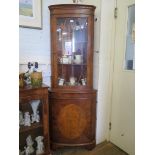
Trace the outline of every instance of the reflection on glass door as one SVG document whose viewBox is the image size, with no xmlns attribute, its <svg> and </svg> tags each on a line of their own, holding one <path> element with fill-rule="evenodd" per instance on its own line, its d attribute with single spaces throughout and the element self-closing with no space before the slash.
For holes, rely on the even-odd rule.
<svg viewBox="0 0 155 155">
<path fill-rule="evenodd" d="M 61 86 L 73 86 L 86 85 L 87 81 L 87 54 L 88 31 L 87 24 L 87 18 L 83 17 L 84 18 L 78 18 L 72 17 L 74 18 L 57 18 L 57 50 L 58 48 L 57 55 L 57 59 L 58 76 L 57 74 L 58 81 L 58 85 Z"/>
<path fill-rule="evenodd" d="M 125 69 L 128 70 L 134 70 L 135 68 L 135 5 L 132 5 L 128 7 L 128 19 L 127 28 L 126 43 L 125 61 Z"/>
</svg>

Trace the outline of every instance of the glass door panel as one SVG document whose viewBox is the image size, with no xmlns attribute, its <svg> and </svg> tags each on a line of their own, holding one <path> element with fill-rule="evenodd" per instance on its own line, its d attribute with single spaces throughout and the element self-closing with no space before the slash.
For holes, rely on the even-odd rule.
<svg viewBox="0 0 155 155">
<path fill-rule="evenodd" d="M 38 99 L 38 96 L 35 96 L 37 99 L 31 99 L 29 98 L 30 97 L 20 98 L 19 107 L 19 148 L 21 152 L 27 151 L 29 150 L 28 145 L 29 144 L 31 143 L 32 144 L 31 155 L 36 154 L 37 148 L 37 139 L 44 138 L 44 143 L 43 145 L 46 147 L 45 144 L 46 144 L 46 140 L 44 136 L 43 131 L 43 104 L 42 100 Z"/>
<path fill-rule="evenodd" d="M 132 5 L 128 7 L 128 19 L 127 28 L 126 43 L 125 59 L 125 70 L 134 70 L 135 68 L 135 5 Z"/>
<path fill-rule="evenodd" d="M 56 28 L 57 34 L 57 62 L 58 76 L 57 74 L 58 80 L 58 85 L 61 86 L 73 86 L 86 85 L 87 75 L 87 53 L 88 35 L 87 18 L 83 17 L 84 18 L 76 18 L 72 17 L 74 18 L 57 18 L 57 30 Z"/>
</svg>

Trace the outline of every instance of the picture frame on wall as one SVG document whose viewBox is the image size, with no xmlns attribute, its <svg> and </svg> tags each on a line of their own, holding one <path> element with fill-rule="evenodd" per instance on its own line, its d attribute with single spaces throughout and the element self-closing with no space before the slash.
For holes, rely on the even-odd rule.
<svg viewBox="0 0 155 155">
<path fill-rule="evenodd" d="M 41 4 L 42 4 L 41 0 L 19 0 L 19 26 L 22 27 L 33 28 L 42 29 L 42 13 Z"/>
</svg>

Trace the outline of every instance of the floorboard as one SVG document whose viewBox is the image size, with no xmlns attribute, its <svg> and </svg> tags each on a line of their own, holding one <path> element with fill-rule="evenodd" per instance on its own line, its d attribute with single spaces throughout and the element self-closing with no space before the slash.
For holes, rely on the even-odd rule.
<svg viewBox="0 0 155 155">
<path fill-rule="evenodd" d="M 54 152 L 53 155 L 129 155 L 123 151 L 116 146 L 109 142 L 104 143 L 106 142 L 102 143 L 98 145 L 91 151 L 89 151 L 85 149 L 78 148 L 66 149 L 68 148 L 64 149 L 61 149 L 57 151 Z"/>
</svg>

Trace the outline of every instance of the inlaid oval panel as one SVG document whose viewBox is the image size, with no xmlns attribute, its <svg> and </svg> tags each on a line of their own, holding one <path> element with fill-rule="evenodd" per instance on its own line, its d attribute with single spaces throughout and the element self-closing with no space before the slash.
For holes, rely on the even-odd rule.
<svg viewBox="0 0 155 155">
<path fill-rule="evenodd" d="M 60 113 L 58 117 L 59 129 L 62 135 L 67 138 L 70 139 L 78 138 L 82 133 L 84 130 L 86 126 L 86 117 L 85 113 L 82 108 L 79 107 L 79 106 L 72 104 L 70 104 L 66 106 L 60 111 Z"/>
</svg>

